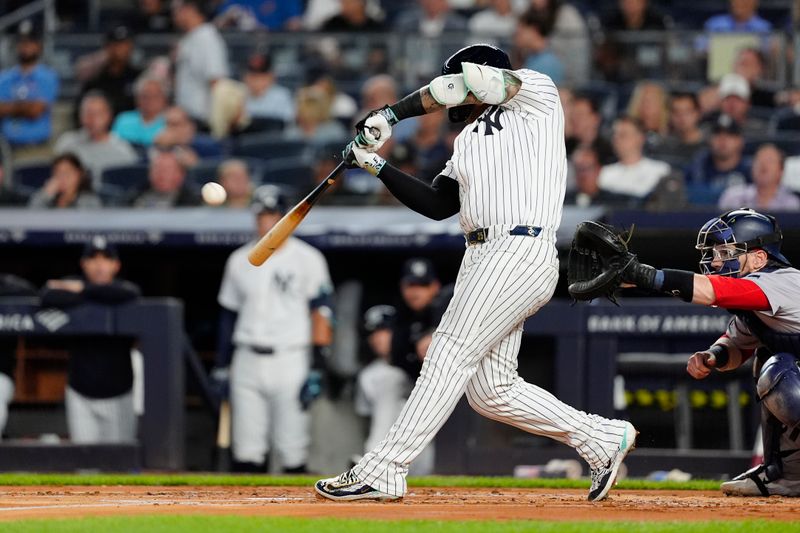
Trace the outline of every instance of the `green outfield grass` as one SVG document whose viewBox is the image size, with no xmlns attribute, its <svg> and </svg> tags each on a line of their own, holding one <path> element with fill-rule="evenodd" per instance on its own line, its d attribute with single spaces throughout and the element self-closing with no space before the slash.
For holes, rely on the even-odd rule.
<svg viewBox="0 0 800 533">
<path fill-rule="evenodd" d="M 199 474 L 162 475 L 158 474 L 120 474 L 116 475 L 100 474 L 75 475 L 71 474 L 44 474 L 6 473 L 0 475 L 0 486 L 60 486 L 81 485 L 190 486 L 310 486 L 319 478 L 315 476 L 271 476 Z M 475 488 L 486 487 L 509 488 L 551 488 L 555 489 L 574 488 L 589 488 L 589 480 L 545 479 L 523 479 L 503 477 L 432 476 L 412 478 L 408 479 L 410 487 L 460 487 Z M 694 480 L 686 482 L 663 482 L 639 480 L 625 480 L 620 482 L 617 488 L 645 490 L 655 489 L 672 490 L 717 490 L 721 482 L 709 480 Z"/>
<path fill-rule="evenodd" d="M 226 516 L 140 516 L 136 517 L 105 517 L 65 520 L 29 520 L 14 522 L 1 522 L 2 530 L 8 533 L 85 533 L 115 531 L 113 533 L 144 532 L 153 533 L 183 531 L 195 533 L 206 532 L 235 531 L 239 533 L 272 531 L 291 533 L 432 533 L 513 533 L 526 532 L 549 533 L 607 533 L 621 531 L 627 533 L 715 533 L 725 532 L 758 533 L 776 531 L 783 533 L 800 532 L 800 524 L 761 521 L 717 522 L 551 522 L 529 521 L 493 522 L 477 521 L 455 522 L 409 520 L 405 521 L 376 521 L 341 519 L 303 519 Z"/>
</svg>

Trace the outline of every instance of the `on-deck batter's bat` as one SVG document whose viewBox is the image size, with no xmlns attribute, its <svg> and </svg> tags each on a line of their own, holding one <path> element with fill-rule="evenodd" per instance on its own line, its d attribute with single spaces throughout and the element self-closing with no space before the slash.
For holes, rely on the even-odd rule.
<svg viewBox="0 0 800 533">
<path fill-rule="evenodd" d="M 231 412 L 230 403 L 227 399 L 222 401 L 220 405 L 216 448 L 216 468 L 218 472 L 226 472 L 230 471 L 231 418 Z"/>
<path fill-rule="evenodd" d="M 345 162 L 340 162 L 332 172 L 302 200 L 279 220 L 273 228 L 262 237 L 248 254 L 248 261 L 255 266 L 261 266 L 282 243 L 286 240 L 305 217 L 321 195 L 334 183 L 339 174 L 345 167 Z"/>
</svg>

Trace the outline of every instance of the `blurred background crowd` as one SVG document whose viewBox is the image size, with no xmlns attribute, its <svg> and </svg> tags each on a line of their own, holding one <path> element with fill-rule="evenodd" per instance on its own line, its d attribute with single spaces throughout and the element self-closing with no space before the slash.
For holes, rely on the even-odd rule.
<svg viewBox="0 0 800 533">
<path fill-rule="evenodd" d="M 221 400 L 228 392 L 228 369 L 212 363 L 220 309 L 216 293 L 224 262 L 236 241 L 192 239 L 192 246 L 161 243 L 165 230 L 156 216 L 146 236 L 95 238 L 132 212 L 113 211 L 114 217 L 91 216 L 92 210 L 128 207 L 153 211 L 202 205 L 200 185 L 217 180 L 228 196 L 216 212 L 201 210 L 199 232 L 252 217 L 242 211 L 257 205 L 256 217 L 277 216 L 333 169 L 357 122 L 370 110 L 391 104 L 439 75 L 443 60 L 468 43 L 489 42 L 507 49 L 515 66 L 548 73 L 558 85 L 566 119 L 565 140 L 570 163 L 565 203 L 583 216 L 596 205 L 613 214 L 632 209 L 687 213 L 747 206 L 766 211 L 800 211 L 800 36 L 797 32 L 800 0 L 289 0 L 35 0 L 0 0 L 0 208 L 79 209 L 88 229 L 54 244 L 48 234 L 17 246 L 13 221 L 0 236 L 16 248 L 4 257 L 3 268 L 32 281 L 0 277 L 0 295 L 39 296 L 45 306 L 66 309 L 81 303 L 124 304 L 144 295 L 180 297 L 185 302 L 187 333 L 205 365 L 189 385 Z M 441 248 L 403 226 L 408 241 L 348 241 L 325 250 L 336 297 L 335 337 L 349 334 L 347 343 L 335 343 L 326 394 L 333 403 L 316 402 L 308 463 L 281 466 L 338 470 L 381 438 L 393 421 L 419 372 L 431 331 L 444 311 L 462 248 Z M 131 360 L 131 338 L 46 345 L 69 353 L 66 383 L 47 387 L 53 397 L 27 391 L 18 354 L 36 351 L 36 339 L 21 350 L 15 335 L 0 338 L 0 431 L 5 423 L 7 402 L 61 401 L 66 385 L 66 428 L 30 422 L 18 408 L 6 433 L 14 437 L 36 433 L 40 426 L 84 443 L 129 441 L 140 413 L 136 356 Z M 451 125 L 442 112 L 398 123 L 381 154 L 403 171 L 432 180 L 445 165 L 462 125 Z M 359 170 L 349 170 L 319 203 L 340 206 L 383 206 L 395 203 L 379 180 Z M 660 226 L 659 243 L 642 244 L 642 256 L 662 250 L 678 263 L 694 252 L 672 216 Z M 550 348 L 538 338 L 522 348 L 537 358 L 521 358 L 523 374 L 548 387 Z M 187 432 L 190 454 L 214 432 L 206 419 L 192 419 Z M 259 204 L 258 191 L 275 184 L 284 198 L 278 207 Z M 378 231 L 399 229 L 396 220 L 377 217 L 367 223 Z M 474 425 L 475 434 L 492 442 L 501 430 Z M 658 415 L 657 423 L 671 427 L 659 445 L 674 445 L 670 419 Z M 267 458 L 233 457 L 261 471 Z M 371 210 L 351 209 L 342 218 L 359 227 L 358 215 Z M 432 449 L 417 473 L 430 472 L 436 463 Z M 86 244 L 79 263 L 71 261 L 74 243 Z M 207 458 L 192 458 L 189 466 L 207 469 Z M 59 227 L 60 214 L 42 221 Z M 142 288 L 117 277 L 122 272 Z M 356 414 L 371 418 L 368 429 Z"/>
<path fill-rule="evenodd" d="M 175 207 L 201 204 L 197 188 L 207 181 L 218 180 L 228 192 L 227 208 L 247 207 L 254 186 L 272 182 L 299 194 L 329 172 L 358 120 L 368 111 L 393 102 L 436 76 L 443 59 L 463 45 L 484 40 L 506 48 L 517 66 L 550 74 L 559 87 L 566 117 L 566 140 L 570 161 L 567 204 L 652 209 L 718 205 L 723 208 L 744 205 L 771 210 L 800 210 L 800 71 L 795 62 L 797 3 L 790 0 L 607 0 L 599 2 L 548 0 L 175 0 L 108 0 L 87 2 L 59 2 L 49 16 L 9 20 L 0 45 L 0 119 L 2 123 L 2 205 L 92 208 L 108 206 Z M 434 114 L 400 124 L 382 154 L 405 171 L 430 179 L 444 166 L 460 126 L 449 124 L 442 114 Z M 379 205 L 393 202 L 378 181 L 352 171 L 324 201 L 342 205 Z M 27 3 L 4 0 L 2 13 Z"/>
</svg>

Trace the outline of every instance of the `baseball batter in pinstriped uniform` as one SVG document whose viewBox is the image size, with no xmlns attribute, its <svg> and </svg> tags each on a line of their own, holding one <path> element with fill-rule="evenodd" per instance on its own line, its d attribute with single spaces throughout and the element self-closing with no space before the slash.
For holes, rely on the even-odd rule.
<svg viewBox="0 0 800 533">
<path fill-rule="evenodd" d="M 554 235 L 560 223 L 565 186 L 566 164 L 563 115 L 557 90 L 549 77 L 527 69 L 512 71 L 507 54 L 490 45 L 472 45 L 457 52 L 444 63 L 443 75 L 397 103 L 375 112 L 359 123 L 359 133 L 346 150 L 347 161 L 375 174 L 400 201 L 421 214 L 440 221 L 457 213 L 468 244 L 451 299 L 429 347 L 420 376 L 404 408 L 386 437 L 350 471 L 315 483 L 317 493 L 332 500 L 396 499 L 405 495 L 408 466 L 437 433 L 465 392 L 471 406 L 481 414 L 534 434 L 547 436 L 573 447 L 589 463 L 593 479 L 588 500 L 603 500 L 613 484 L 620 464 L 634 445 L 636 431 L 629 422 L 591 415 L 568 406 L 543 389 L 525 382 L 517 375 L 517 357 L 525 319 L 547 303 L 555 289 L 559 271 Z M 431 185 L 399 171 L 373 153 L 391 133 L 391 124 L 408 117 L 447 109 L 452 122 L 467 122 L 455 141 L 454 154 Z"/>
</svg>

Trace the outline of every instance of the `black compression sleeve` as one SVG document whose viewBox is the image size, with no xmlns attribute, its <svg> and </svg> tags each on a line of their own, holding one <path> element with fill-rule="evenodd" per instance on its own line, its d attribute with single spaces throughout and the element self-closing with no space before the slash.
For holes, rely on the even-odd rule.
<svg viewBox="0 0 800 533">
<path fill-rule="evenodd" d="M 419 116 L 426 114 L 422 101 L 421 95 L 419 89 L 389 107 L 398 122 L 404 119 L 412 117 Z"/>
<path fill-rule="evenodd" d="M 429 184 L 413 176 L 407 174 L 387 163 L 383 167 L 378 175 L 392 194 L 400 201 L 413 210 L 429 218 L 436 220 L 443 220 L 459 212 L 460 207 L 458 182 L 445 176 L 438 176 L 434 179 L 433 184 Z"/>
<path fill-rule="evenodd" d="M 720 368 L 724 367 L 728 364 L 729 360 L 729 353 L 726 345 L 716 344 L 710 347 L 707 351 L 711 353 L 715 356 L 716 364 L 716 368 Z"/>
<path fill-rule="evenodd" d="M 233 334 L 238 316 L 238 312 L 222 307 L 220 311 L 217 336 L 215 366 L 220 367 L 228 367 L 231 363 L 234 351 Z"/>
</svg>

